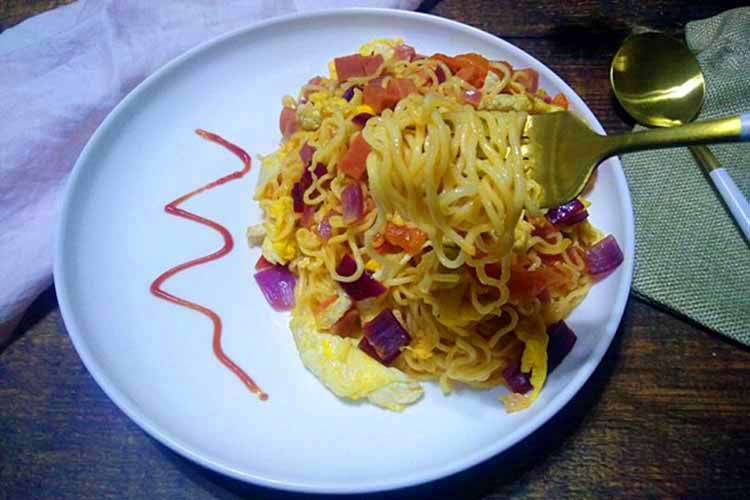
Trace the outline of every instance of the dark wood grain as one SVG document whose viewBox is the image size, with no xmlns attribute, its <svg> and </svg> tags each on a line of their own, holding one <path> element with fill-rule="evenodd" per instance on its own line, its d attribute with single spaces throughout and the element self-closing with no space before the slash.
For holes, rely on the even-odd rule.
<svg viewBox="0 0 750 500">
<path fill-rule="evenodd" d="M 72 3 L 76 0 L 2 0 L 0 3 L 0 32 L 18 23 L 31 16 L 54 8 L 63 5 Z"/>
<path fill-rule="evenodd" d="M 373 497 L 382 498 L 672 498 L 746 498 L 750 480 L 750 350 L 638 300 L 631 298 L 617 337 L 594 375 L 569 405 L 540 430 L 508 452 L 463 473 L 427 485 Z M 303 498 L 231 481 L 183 459 L 148 437 L 113 405 L 87 373 L 71 345 L 57 308 L 53 291 L 39 299 L 20 326 L 16 340 L 0 354 L 0 498 Z M 626 1 L 622 0 L 536 1 L 521 8 L 518 2 L 445 0 L 425 3 L 422 9 L 469 24 L 506 38 L 550 66 L 576 89 L 611 133 L 632 126 L 616 110 L 607 81 L 608 64 L 620 40 L 635 26 L 650 26 L 679 34 L 686 21 L 709 16 L 743 2 Z M 61 2 L 16 0 L 0 4 L 0 28 Z"/>
</svg>

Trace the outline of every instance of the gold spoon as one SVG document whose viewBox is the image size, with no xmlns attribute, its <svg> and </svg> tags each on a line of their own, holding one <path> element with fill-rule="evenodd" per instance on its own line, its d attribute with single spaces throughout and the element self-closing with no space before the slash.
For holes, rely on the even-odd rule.
<svg viewBox="0 0 750 500">
<path fill-rule="evenodd" d="M 624 109 L 640 124 L 655 127 L 668 127 L 681 125 L 694 119 L 702 107 L 705 91 L 705 83 L 702 71 L 695 57 L 683 43 L 666 35 L 658 33 L 644 33 L 628 37 L 614 57 L 611 65 L 610 80 L 616 97 Z M 750 242 L 750 205 L 727 172 L 707 147 L 698 145 L 688 147 L 695 158 L 707 172 L 744 235 Z"/>
</svg>

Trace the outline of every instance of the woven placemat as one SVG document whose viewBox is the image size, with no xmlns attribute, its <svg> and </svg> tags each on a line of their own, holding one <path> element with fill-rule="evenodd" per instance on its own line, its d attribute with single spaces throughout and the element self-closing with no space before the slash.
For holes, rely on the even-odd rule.
<svg viewBox="0 0 750 500">
<path fill-rule="evenodd" d="M 633 290 L 637 296 L 667 308 L 746 345 L 750 345 L 750 249 L 707 176 L 685 147 L 624 155 L 622 159 L 633 199 L 636 223 L 636 248 Z M 696 55 L 706 77 L 706 98 L 699 120 L 750 112 L 750 7 L 731 10 L 709 19 L 688 23 L 686 27 L 687 44 Z M 710 147 L 746 196 L 750 195 L 750 144 L 732 144 Z"/>
</svg>

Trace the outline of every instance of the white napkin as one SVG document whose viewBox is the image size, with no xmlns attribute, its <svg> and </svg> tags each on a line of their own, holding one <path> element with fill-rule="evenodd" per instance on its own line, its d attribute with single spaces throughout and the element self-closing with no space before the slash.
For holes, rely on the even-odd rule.
<svg viewBox="0 0 750 500">
<path fill-rule="evenodd" d="M 0 34 L 0 212 L 0 343 L 9 336 L 25 309 L 52 281 L 53 238 L 61 194 L 67 176 L 86 142 L 106 115 L 124 96 L 153 71 L 184 51 L 219 34 L 271 17 L 296 12 L 341 7 L 365 6 L 416 9 L 420 0 L 127 0 L 84 0 L 38 15 Z"/>
</svg>

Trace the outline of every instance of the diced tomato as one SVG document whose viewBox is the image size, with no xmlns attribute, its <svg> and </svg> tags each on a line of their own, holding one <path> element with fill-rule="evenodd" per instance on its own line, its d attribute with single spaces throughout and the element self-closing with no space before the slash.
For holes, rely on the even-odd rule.
<svg viewBox="0 0 750 500">
<path fill-rule="evenodd" d="M 352 307 L 331 327 L 331 331 L 336 335 L 343 337 L 349 337 L 356 336 L 361 329 L 359 312 L 356 307 Z"/>
<path fill-rule="evenodd" d="M 410 94 L 417 92 L 417 88 L 414 82 L 410 79 L 403 78 L 399 79 L 394 78 L 389 80 L 387 88 L 383 88 L 380 84 L 376 84 L 372 81 L 365 86 L 363 93 L 363 103 L 372 107 L 376 114 L 380 114 L 385 109 L 393 109 L 399 101 Z"/>
<path fill-rule="evenodd" d="M 518 70 L 514 71 L 514 75 L 515 81 L 523 85 L 527 92 L 532 94 L 536 93 L 538 89 L 539 79 L 539 75 L 537 71 L 530 68 L 525 68 Z"/>
<path fill-rule="evenodd" d="M 403 60 L 412 61 L 416 55 L 414 47 L 405 44 L 401 44 L 394 48 L 394 58 L 397 60 Z"/>
<path fill-rule="evenodd" d="M 321 76 L 316 76 L 312 78 L 307 82 L 307 85 L 313 85 L 317 86 L 321 84 L 323 80 Z M 305 103 L 310 94 L 314 92 L 314 90 L 310 89 L 308 89 L 304 91 L 302 99 L 303 99 Z"/>
<path fill-rule="evenodd" d="M 383 82 L 385 79 L 385 74 L 380 76 L 372 79 L 368 81 L 368 85 L 369 84 L 379 87 L 383 87 Z"/>
<path fill-rule="evenodd" d="M 378 253 L 378 254 L 383 255 L 388 254 L 399 253 L 403 250 L 401 248 L 386 241 L 385 237 L 380 233 L 376 233 L 373 238 L 372 242 L 373 246 Z"/>
<path fill-rule="evenodd" d="M 432 59 L 442 62 L 447 65 L 452 72 L 457 72 L 462 66 L 460 62 L 453 57 L 441 53 L 437 53 L 429 57 Z"/>
<path fill-rule="evenodd" d="M 384 235 L 385 241 L 393 245 L 401 248 L 409 254 L 414 255 L 420 251 L 427 239 L 427 234 L 423 231 L 417 228 L 399 225 L 391 223 L 387 223 L 385 229 Z"/>
<path fill-rule="evenodd" d="M 382 55 L 364 56 L 357 54 L 334 58 L 334 63 L 338 80 L 340 82 L 344 82 L 350 78 L 372 76 L 380 67 L 384 61 Z"/>
<path fill-rule="evenodd" d="M 300 224 L 304 227 L 309 229 L 314 221 L 314 215 L 318 206 L 313 206 L 305 204 L 303 209 L 302 216 L 300 220 Z"/>
<path fill-rule="evenodd" d="M 463 93 L 463 98 L 464 102 L 471 105 L 475 107 L 479 107 L 482 97 L 482 92 L 478 90 L 468 90 Z"/>
<path fill-rule="evenodd" d="M 552 99 L 551 103 L 558 106 L 562 107 L 562 108 L 567 110 L 569 105 L 568 101 L 564 94 L 560 93 L 559 93 Z"/>
<path fill-rule="evenodd" d="M 284 138 L 287 138 L 293 134 L 297 130 L 298 124 L 296 115 L 296 111 L 292 108 L 288 107 L 284 107 L 281 112 L 279 120 L 279 127 L 282 134 Z"/>
<path fill-rule="evenodd" d="M 390 93 L 397 97 L 399 101 L 400 100 L 413 93 L 417 93 L 417 88 L 415 84 L 411 79 L 405 78 L 398 78 L 396 79 L 390 79 L 387 89 Z"/>
<path fill-rule="evenodd" d="M 524 269 L 522 266 L 511 266 L 511 273 L 510 278 L 507 284 L 510 292 L 511 300 L 524 302 L 540 295 L 545 289 L 558 287 L 568 281 L 566 276 L 552 267 L 544 266 L 539 269 L 531 271 Z"/>
<path fill-rule="evenodd" d="M 430 57 L 431 58 L 445 63 L 455 75 L 477 88 L 481 88 L 489 70 L 489 61 L 481 55 L 473 53 L 462 54 L 452 57 L 437 53 Z"/>
<path fill-rule="evenodd" d="M 513 70 L 512 66 L 509 62 L 501 60 L 493 61 L 494 64 L 502 66 L 506 68 L 508 72 L 512 74 Z M 491 66 L 490 65 L 489 70 L 493 72 L 498 76 L 502 78 L 505 74 L 501 70 L 495 67 Z"/>
<path fill-rule="evenodd" d="M 378 85 L 368 83 L 365 87 L 363 93 L 363 103 L 373 108 L 373 109 L 376 114 L 380 114 L 385 109 L 391 109 L 397 104 L 398 98 L 386 89 Z"/>
<path fill-rule="evenodd" d="M 360 132 L 354 138 L 351 144 L 339 163 L 338 168 L 351 177 L 359 180 L 366 171 L 366 161 L 371 149 L 369 145 Z"/>
<path fill-rule="evenodd" d="M 563 261 L 562 254 L 551 254 L 538 253 L 539 257 L 546 266 L 550 266 L 555 264 L 555 263 Z"/>
<path fill-rule="evenodd" d="M 262 255 L 261 255 L 255 265 L 255 270 L 259 271 L 268 268 L 272 267 L 275 265 L 270 262 Z"/>
<path fill-rule="evenodd" d="M 496 279 L 500 279 L 501 275 L 501 267 L 499 263 L 494 262 L 489 264 L 485 265 L 485 273 L 490 277 Z"/>
<path fill-rule="evenodd" d="M 473 77 L 465 80 L 477 88 L 482 88 L 487 74 L 489 70 L 489 61 L 481 55 L 474 53 L 456 55 L 456 58 L 464 64 L 464 67 L 473 67 Z"/>
<path fill-rule="evenodd" d="M 550 235 L 559 231 L 557 228 L 544 217 L 539 218 L 530 218 L 528 222 L 531 222 L 534 227 L 532 231 L 532 236 L 539 236 L 545 239 L 547 239 Z"/>
</svg>

